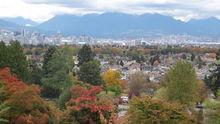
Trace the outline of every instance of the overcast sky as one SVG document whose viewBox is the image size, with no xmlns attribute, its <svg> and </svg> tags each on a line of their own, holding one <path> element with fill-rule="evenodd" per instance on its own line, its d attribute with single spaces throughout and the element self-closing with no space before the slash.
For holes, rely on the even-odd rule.
<svg viewBox="0 0 220 124">
<path fill-rule="evenodd" d="M 215 17 L 220 18 L 220 0 L 0 0 L 0 17 L 15 17 L 20 16 L 40 22 L 45 21 L 51 18 L 56 15 L 61 14 L 70 14 L 81 15 L 89 13 L 117 12 L 121 12 L 134 14 L 153 13 L 157 13 L 174 17 L 174 18 L 187 21 L 187 20 L 211 17 Z"/>
</svg>

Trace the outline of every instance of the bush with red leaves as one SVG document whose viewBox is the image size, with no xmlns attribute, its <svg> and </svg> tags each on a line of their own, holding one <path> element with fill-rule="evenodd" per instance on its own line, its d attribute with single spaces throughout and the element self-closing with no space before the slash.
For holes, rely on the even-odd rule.
<svg viewBox="0 0 220 124">
<path fill-rule="evenodd" d="M 88 89 L 84 87 L 80 86 L 75 86 L 70 90 L 71 94 L 71 98 L 67 104 L 66 103 L 67 107 L 68 114 L 69 116 L 71 115 L 75 120 L 76 121 L 81 124 L 97 124 L 101 123 L 101 119 L 102 117 L 106 119 L 107 120 L 109 120 L 114 107 L 111 103 L 110 101 L 99 98 L 97 96 L 102 90 L 102 88 L 98 86 L 92 86 L 92 87 Z"/>
<path fill-rule="evenodd" d="M 0 79 L 5 86 L 6 86 L 6 90 L 10 92 L 11 93 L 13 93 L 18 90 L 23 90 L 28 87 L 27 86 L 27 85 L 16 77 L 16 75 L 12 75 L 9 68 L 2 68 L 4 69 L 0 69 Z"/>
<path fill-rule="evenodd" d="M 53 116 L 54 113 L 52 113 L 50 107 L 40 96 L 40 91 L 39 87 L 35 86 L 29 86 L 17 78 L 16 75 L 11 74 L 10 69 L 8 68 L 2 68 L 4 69 L 0 69 L 0 83 L 2 87 L 1 88 L 2 92 L 6 93 L 7 97 L 3 97 L 4 99 L 1 99 L 2 104 L 3 104 L 8 107 L 7 111 L 4 111 L 4 114 L 0 114 L 0 118 L 8 119 L 10 123 L 15 124 L 48 124 L 49 120 L 49 117 Z M 1 98 L 2 98 L 3 94 L 0 94 Z"/>
</svg>

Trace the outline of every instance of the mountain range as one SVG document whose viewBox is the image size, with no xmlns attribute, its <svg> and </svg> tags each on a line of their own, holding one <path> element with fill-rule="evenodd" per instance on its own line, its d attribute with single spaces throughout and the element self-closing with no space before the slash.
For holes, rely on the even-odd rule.
<svg viewBox="0 0 220 124">
<path fill-rule="evenodd" d="M 62 32 L 64 35 L 88 35 L 100 37 L 105 36 L 109 37 L 114 36 L 140 36 L 160 34 L 184 34 L 200 36 L 220 36 L 220 20 L 214 17 L 205 19 L 195 20 L 191 20 L 187 22 L 182 22 L 184 21 L 177 20 L 172 17 L 158 14 L 153 14 L 133 15 L 121 13 L 105 13 L 103 14 L 89 14 L 81 16 L 71 15 L 58 15 L 45 22 L 38 24 L 35 22 L 22 18 L 6 18 L 0 19 L 0 28 L 18 28 L 27 26 L 27 24 L 32 25 L 32 28 L 45 33 L 49 34 L 54 33 L 58 31 Z"/>
</svg>

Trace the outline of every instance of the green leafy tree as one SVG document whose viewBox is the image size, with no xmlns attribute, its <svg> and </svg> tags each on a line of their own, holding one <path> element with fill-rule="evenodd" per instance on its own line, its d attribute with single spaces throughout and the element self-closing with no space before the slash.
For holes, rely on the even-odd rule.
<svg viewBox="0 0 220 124">
<path fill-rule="evenodd" d="M 9 109 L 9 108 L 4 102 L 5 100 L 8 96 L 5 90 L 5 86 L 2 82 L 1 80 L 0 83 L 0 124 L 9 124 L 9 120 L 7 120 L 7 119 L 2 117 L 5 113 L 6 115 L 6 113 Z"/>
<path fill-rule="evenodd" d="M 92 85 L 100 85 L 102 84 L 102 80 L 100 74 L 100 63 L 98 61 L 94 60 L 92 61 L 91 61 L 84 63 L 80 66 L 80 69 L 78 73 L 79 79 L 80 80 L 86 83 L 88 83 Z"/>
<path fill-rule="evenodd" d="M 62 109 L 66 109 L 66 104 L 71 98 L 70 88 L 66 88 L 68 89 L 65 89 L 59 97 L 59 102 L 58 100 L 59 108 Z"/>
<path fill-rule="evenodd" d="M 65 59 L 65 63 L 67 66 L 69 72 L 72 72 L 72 70 L 74 66 L 74 61 L 73 59 L 74 51 L 75 50 L 70 47 L 71 46 L 65 45 L 61 52 L 62 52 L 62 55 Z"/>
<path fill-rule="evenodd" d="M 183 61 L 178 61 L 174 67 L 168 72 L 167 79 L 167 91 L 168 99 L 170 100 L 179 102 L 183 104 L 190 105 L 195 99 L 194 95 L 195 96 L 197 89 L 196 74 L 194 69 L 192 65 L 186 61 L 185 61 L 181 60 Z"/>
<path fill-rule="evenodd" d="M 78 66 L 81 66 L 83 63 L 88 62 L 92 60 L 93 60 L 94 54 L 91 49 L 89 45 L 83 45 L 81 49 L 79 50 L 78 55 L 78 62 L 79 60 Z"/>
<path fill-rule="evenodd" d="M 1 103 L 0 106 L 0 123 L 3 124 L 9 124 L 9 120 L 8 120 L 4 118 L 2 118 L 2 115 L 6 114 L 6 112 L 11 108 L 7 106 L 3 103 Z"/>
</svg>

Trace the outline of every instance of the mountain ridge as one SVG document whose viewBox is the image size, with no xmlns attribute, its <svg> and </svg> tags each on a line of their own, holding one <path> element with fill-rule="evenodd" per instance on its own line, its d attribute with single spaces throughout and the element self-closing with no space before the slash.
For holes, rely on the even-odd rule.
<svg viewBox="0 0 220 124">
<path fill-rule="evenodd" d="M 40 24 L 33 23 L 34 26 L 28 27 L 24 25 L 29 22 L 33 22 L 31 20 L 19 19 L 14 18 L 4 20 L 0 18 L 0 28 L 8 28 L 12 29 L 25 28 L 38 31 L 42 33 L 51 34 L 55 33 L 59 31 L 64 35 L 86 35 L 100 37 L 113 37 L 118 36 L 116 37 L 125 36 L 142 36 L 160 34 L 171 34 L 173 35 L 184 34 L 200 36 L 220 36 L 220 20 L 214 17 L 203 19 L 194 19 L 187 22 L 177 20 L 172 17 L 158 14 L 148 14 L 136 15 L 121 13 L 117 13 L 111 12 L 113 13 L 93 14 L 89 14 L 80 16 L 67 14 L 59 15 L 55 16 L 49 20 L 44 22 Z"/>
<path fill-rule="evenodd" d="M 201 35 L 214 35 L 212 36 L 220 35 L 220 31 L 218 31 L 220 24 L 220 20 L 215 18 L 211 18 L 199 20 L 192 20 L 188 22 L 184 22 L 173 18 L 169 16 L 166 16 L 158 14 L 151 14 L 133 15 L 121 13 L 105 13 L 103 14 L 90 14 L 81 16 L 71 15 L 60 15 L 56 16 L 49 20 L 39 25 L 38 28 L 46 31 L 50 31 L 54 32 L 59 31 L 67 35 L 81 35 L 86 34 L 84 35 L 101 36 L 111 36 L 124 34 L 131 35 L 152 33 L 173 34 L 178 34 Z"/>
</svg>

